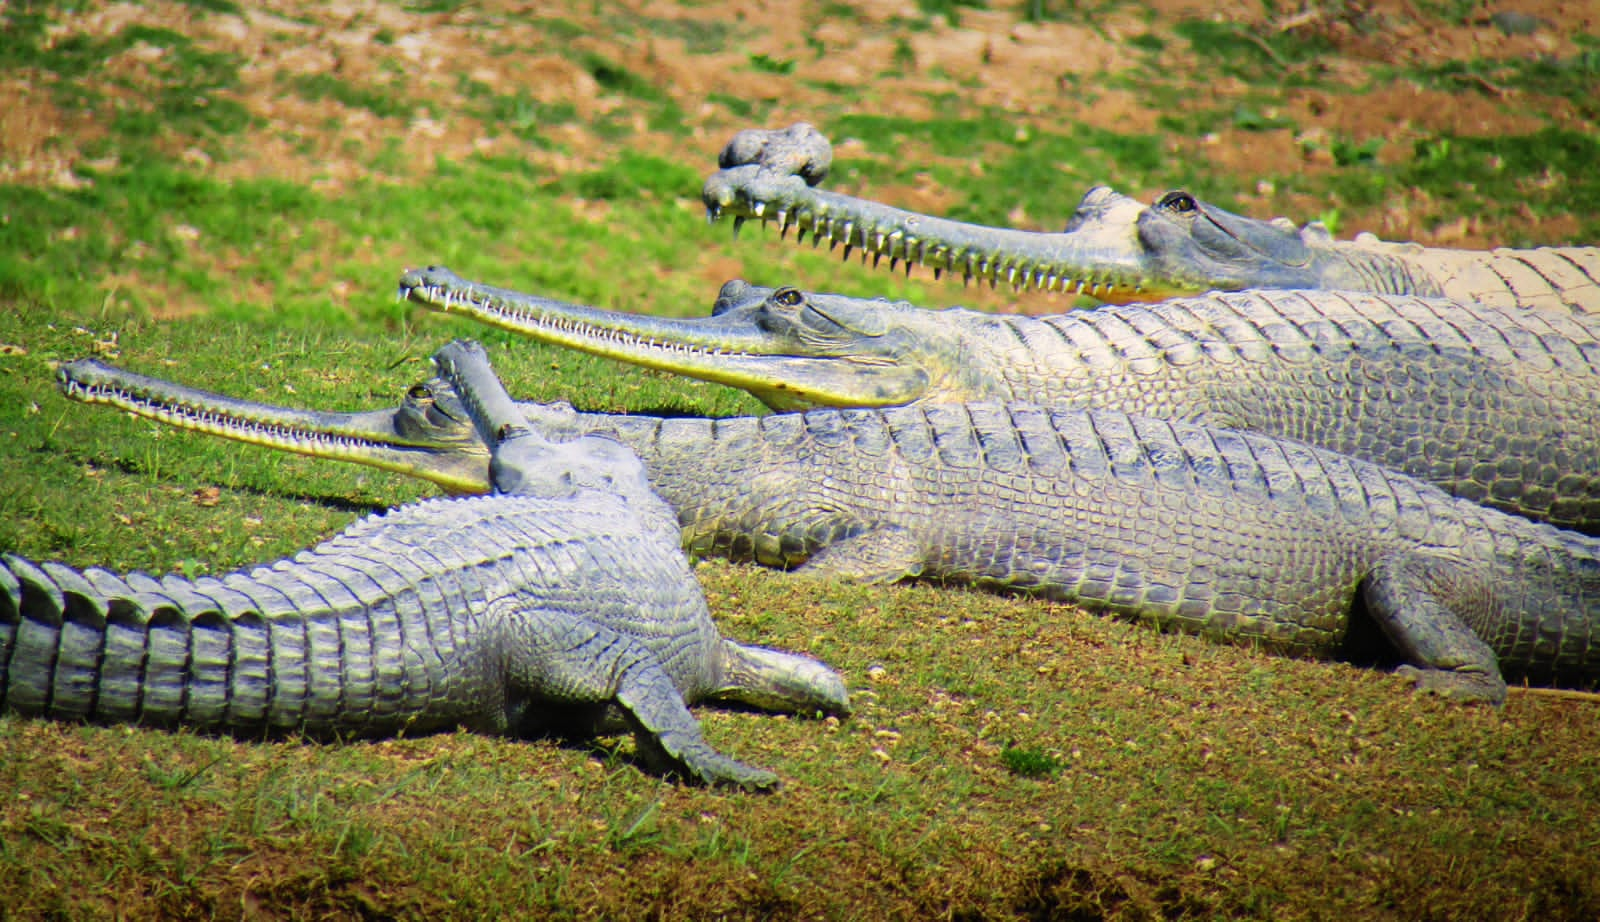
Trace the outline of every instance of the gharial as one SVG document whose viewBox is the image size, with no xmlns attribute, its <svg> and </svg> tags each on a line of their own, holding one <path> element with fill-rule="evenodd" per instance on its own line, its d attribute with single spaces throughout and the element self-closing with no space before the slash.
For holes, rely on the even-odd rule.
<svg viewBox="0 0 1600 922">
<path fill-rule="evenodd" d="M 1569 246 L 1522 249 L 1462 250 L 1387 242 L 1365 233 L 1352 241 L 1336 240 L 1317 222 L 1297 228 L 1288 220 L 1262 221 L 1233 214 L 1182 191 L 1167 192 L 1151 207 L 1102 185 L 1088 191 L 1060 234 L 971 225 L 818 189 L 832 163 L 829 140 L 806 122 L 779 131 L 755 129 L 739 132 L 718 157 L 721 169 L 706 179 L 702 196 L 710 218 L 759 219 L 830 244 L 905 266 L 916 264 L 997 284 L 1081 293 L 1109 302 L 1149 300 L 1216 289 L 1305 288 L 1439 296 L 1497 306 L 1557 308 L 1577 312 L 1600 312 L 1600 247 Z"/>
<path fill-rule="evenodd" d="M 321 545 L 270 565 L 217 577 L 124 575 L 0 555 L 0 709 L 23 715 L 194 727 L 246 735 L 299 733 L 324 739 L 422 732 L 457 726 L 518 737 L 546 731 L 591 732 L 610 711 L 621 712 L 646 760 L 689 778 L 752 789 L 772 788 L 778 777 L 725 756 L 707 744 L 685 701 L 720 699 L 787 711 L 845 714 L 849 704 L 841 678 L 816 660 L 721 639 L 680 547 L 673 513 L 651 490 L 638 457 L 604 435 L 555 444 L 526 425 L 475 345 L 452 344 L 434 359 L 462 395 L 463 426 L 492 448 L 475 456 L 485 496 L 423 501 L 364 519 Z"/>
<path fill-rule="evenodd" d="M 1600 541 L 1478 506 L 1376 465 L 1266 436 L 1107 411 L 974 402 L 708 419 L 589 414 L 562 407 L 521 406 L 522 412 L 544 431 L 615 436 L 643 459 L 652 487 L 676 510 L 686 548 L 855 580 L 884 581 L 922 577 L 1019 591 L 1223 639 L 1324 656 L 1340 649 L 1358 607 L 1378 623 L 1421 688 L 1468 700 L 1502 702 L 1506 678 L 1587 687 L 1600 680 Z M 414 386 L 401 409 L 346 415 L 284 410 L 184 388 L 86 361 L 58 369 L 68 395 L 246 442 L 407 471 L 463 490 L 483 487 L 485 458 L 444 383 Z"/>
<path fill-rule="evenodd" d="M 1024 401 L 1055 406 L 1102 407 L 1290 438 L 1390 467 L 1496 508 L 1592 534 L 1600 528 L 1600 317 L 1488 307 L 1410 296 L 1312 291 L 1217 293 L 1147 305 L 1108 306 L 1047 317 L 990 314 L 960 309 L 933 311 L 902 303 L 727 283 L 710 318 L 668 319 L 595 309 L 470 282 L 439 266 L 402 274 L 401 294 L 432 309 L 466 316 L 542 341 L 743 388 L 775 408 L 899 405 L 913 402 Z"/>
</svg>

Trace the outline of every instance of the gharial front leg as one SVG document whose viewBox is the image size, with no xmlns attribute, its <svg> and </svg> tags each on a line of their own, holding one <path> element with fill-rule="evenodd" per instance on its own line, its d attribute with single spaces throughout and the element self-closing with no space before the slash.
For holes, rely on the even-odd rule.
<svg viewBox="0 0 1600 922">
<path fill-rule="evenodd" d="M 822 710 L 841 714 L 849 708 L 842 680 L 824 665 L 797 655 L 741 647 L 718 637 L 679 545 L 675 517 L 650 487 L 641 461 L 629 448 L 602 436 L 585 436 L 566 443 L 551 442 L 529 424 L 492 369 L 480 344 L 458 341 L 440 350 L 434 360 L 442 377 L 454 386 L 481 439 L 492 444 L 491 481 L 494 491 L 523 494 L 595 493 L 625 498 L 627 514 L 616 522 L 619 541 L 609 554 L 599 545 L 590 564 L 625 582 L 630 607 L 619 630 L 606 623 L 619 613 L 603 599 L 572 586 L 574 601 L 555 609 L 528 597 L 505 599 L 496 612 L 504 671 L 511 689 L 534 703 L 615 705 L 633 729 L 642 755 L 659 767 L 703 782 L 763 791 L 777 786 L 777 775 L 723 755 L 705 741 L 684 696 L 714 694 L 790 710 Z M 656 651 L 676 657 L 679 675 L 675 679 Z"/>
<path fill-rule="evenodd" d="M 1470 568 L 1463 564 L 1399 555 L 1380 560 L 1362 584 L 1362 594 L 1378 626 L 1409 662 L 1397 671 L 1414 680 L 1417 689 L 1457 701 L 1504 704 L 1508 692 L 1494 650 L 1442 601 L 1433 588 L 1443 580 L 1463 584 L 1471 580 Z"/>
<path fill-rule="evenodd" d="M 774 773 L 725 756 L 708 743 L 667 670 L 640 641 L 590 620 L 581 620 L 566 612 L 535 611 L 513 614 L 506 635 L 508 681 L 537 699 L 559 704 L 615 704 L 634 732 L 640 755 L 656 769 L 706 783 L 759 791 L 774 789 L 780 780 Z"/>
</svg>

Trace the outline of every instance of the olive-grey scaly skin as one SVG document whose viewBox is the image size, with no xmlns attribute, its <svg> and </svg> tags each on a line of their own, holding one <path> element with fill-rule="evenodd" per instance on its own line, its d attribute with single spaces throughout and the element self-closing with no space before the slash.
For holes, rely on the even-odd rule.
<svg viewBox="0 0 1600 922">
<path fill-rule="evenodd" d="M 1205 295 L 1037 317 L 921 308 L 905 303 L 727 282 L 711 317 L 677 320 L 587 308 L 467 281 L 440 266 L 403 273 L 401 291 L 417 303 L 512 330 L 535 339 L 744 388 L 775 407 L 896 405 L 915 402 L 1022 401 L 1056 406 L 1099 407 L 1287 437 L 1395 469 L 1495 508 L 1593 534 L 1600 529 L 1600 316 L 1496 308 L 1415 296 L 1335 291 L 1262 290 Z"/>
<path fill-rule="evenodd" d="M 540 430 L 572 437 L 605 433 L 631 448 L 644 463 L 653 488 L 676 512 L 685 546 L 693 551 L 870 582 L 920 578 L 989 586 L 1072 602 L 1171 628 L 1303 654 L 1335 654 L 1358 606 L 1375 618 L 1423 687 L 1468 700 L 1503 701 L 1504 678 L 1589 688 L 1600 678 L 1600 541 L 1459 500 L 1403 474 L 1292 441 L 1111 411 L 970 402 L 707 420 L 579 413 L 566 406 L 521 405 L 521 412 Z M 486 482 L 486 454 L 463 448 L 459 404 L 442 381 L 413 388 L 399 411 L 327 415 L 290 433 L 274 409 L 125 374 L 96 364 L 64 367 L 63 377 L 95 401 L 183 424 L 151 408 L 180 405 L 208 414 L 218 435 L 314 455 L 330 435 L 349 447 L 343 458 L 428 476 L 436 463 L 387 448 L 398 430 L 415 446 L 436 432 L 439 478 L 462 490 Z"/>
<path fill-rule="evenodd" d="M 1600 247 L 1569 246 L 1520 249 L 1463 250 L 1384 241 L 1369 233 L 1338 241 L 1317 221 L 1298 227 L 1284 219 L 1264 221 L 1236 215 L 1177 189 L 1148 206 L 1102 185 L 1090 190 L 1060 233 L 1034 232 L 951 221 L 817 188 L 832 162 L 831 144 L 815 127 L 800 123 L 783 130 L 750 129 L 739 133 L 719 156 L 719 170 L 706 179 L 702 194 L 709 219 L 732 218 L 736 228 L 750 218 L 776 222 L 783 231 L 836 246 L 897 265 L 923 264 L 935 270 L 999 285 L 1083 294 L 1111 302 L 1143 301 L 1216 289 L 1291 288 L 1437 296 L 1495 306 L 1600 313 Z"/>
<path fill-rule="evenodd" d="M 772 788 L 777 776 L 722 755 L 705 741 L 686 703 L 719 698 L 801 712 L 846 713 L 847 697 L 840 678 L 815 660 L 725 640 L 719 635 L 679 544 L 675 513 L 652 492 L 638 456 L 606 436 L 554 443 L 527 427 L 478 350 L 456 343 L 435 358 L 458 388 L 468 375 L 461 420 L 479 445 L 492 444 L 492 494 L 422 501 L 362 519 L 321 544 L 285 560 L 216 577 L 124 575 L 0 555 L 0 710 L 32 716 L 196 728 L 246 735 L 298 733 L 325 739 L 423 732 L 458 726 L 498 734 L 591 731 L 610 709 L 623 715 L 648 759 L 691 779 L 752 789 Z"/>
</svg>

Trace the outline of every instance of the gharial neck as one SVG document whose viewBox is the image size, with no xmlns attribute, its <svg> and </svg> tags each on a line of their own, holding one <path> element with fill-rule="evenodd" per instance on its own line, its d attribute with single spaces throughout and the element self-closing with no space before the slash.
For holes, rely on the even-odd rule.
<svg viewBox="0 0 1600 922">
<path fill-rule="evenodd" d="M 1308 267 L 1311 276 L 1316 279 L 1315 288 L 1322 290 L 1345 290 L 1384 294 L 1412 294 L 1422 296 L 1442 296 L 1443 292 L 1436 280 L 1408 255 L 1410 250 L 1424 250 L 1419 245 L 1390 243 L 1367 235 L 1368 239 L 1360 241 L 1326 240 L 1313 244 Z"/>
<path fill-rule="evenodd" d="M 1385 241 L 1368 233 L 1347 241 L 1324 241 L 1316 245 L 1316 259 L 1323 273 L 1323 288 L 1346 288 L 1371 292 L 1437 296 L 1499 308 L 1534 308 L 1564 310 L 1574 313 L 1600 313 L 1600 247 L 1497 248 L 1488 250 L 1451 249 Z"/>
</svg>

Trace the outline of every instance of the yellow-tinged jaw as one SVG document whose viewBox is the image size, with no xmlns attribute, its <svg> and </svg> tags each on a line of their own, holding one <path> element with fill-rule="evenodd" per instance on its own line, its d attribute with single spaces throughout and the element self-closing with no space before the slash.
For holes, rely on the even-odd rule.
<svg viewBox="0 0 1600 922">
<path fill-rule="evenodd" d="M 179 428 L 317 458 L 355 463 L 429 480 L 451 493 L 480 493 L 488 491 L 488 451 L 468 425 L 434 411 L 430 397 L 413 388 L 404 405 L 394 410 L 346 414 L 298 410 L 245 401 L 140 375 L 92 360 L 82 360 L 57 366 L 57 381 L 64 395 L 79 402 L 109 406 Z"/>
</svg>

